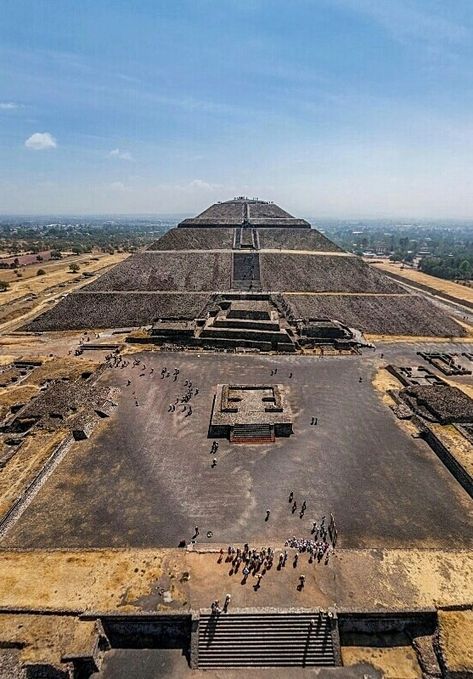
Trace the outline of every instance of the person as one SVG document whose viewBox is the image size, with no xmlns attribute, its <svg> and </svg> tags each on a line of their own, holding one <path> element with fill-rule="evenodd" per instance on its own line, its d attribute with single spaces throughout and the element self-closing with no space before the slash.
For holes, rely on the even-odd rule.
<svg viewBox="0 0 473 679">
<path fill-rule="evenodd" d="M 231 596 L 230 594 L 226 594 L 225 600 L 224 602 L 223 611 L 226 613 L 228 610 L 229 605 L 231 600 Z"/>
<path fill-rule="evenodd" d="M 299 585 L 300 589 L 303 589 L 305 582 L 305 575 L 300 575 L 299 578 Z"/>
<path fill-rule="evenodd" d="M 292 506 L 292 513 L 294 513 L 296 511 L 297 507 L 297 503 L 295 500 Z"/>
<path fill-rule="evenodd" d="M 265 521 L 268 521 L 271 513 L 270 509 L 267 509 L 266 512 L 266 516 Z"/>
<path fill-rule="evenodd" d="M 289 495 L 289 500 L 288 498 L 289 503 L 292 503 L 294 497 L 294 493 L 292 490 Z"/>
<path fill-rule="evenodd" d="M 214 468 L 216 466 L 217 462 L 217 458 L 214 457 L 212 461 L 212 468 Z"/>
<path fill-rule="evenodd" d="M 199 527 L 196 525 L 194 529 L 194 537 L 198 536 L 199 534 Z"/>
</svg>

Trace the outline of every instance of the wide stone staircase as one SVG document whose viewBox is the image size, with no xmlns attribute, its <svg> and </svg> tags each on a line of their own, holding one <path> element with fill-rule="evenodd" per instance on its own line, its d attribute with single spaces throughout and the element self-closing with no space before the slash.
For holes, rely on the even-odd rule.
<svg viewBox="0 0 473 679">
<path fill-rule="evenodd" d="M 242 424 L 240 425 L 234 425 L 230 434 L 230 441 L 234 443 L 257 444 L 272 443 L 275 439 L 274 429 L 271 425 L 263 424 Z"/>
<path fill-rule="evenodd" d="M 259 253 L 255 252 L 233 252 L 233 259 L 232 289 L 240 291 L 260 291 L 261 289 Z"/>
<path fill-rule="evenodd" d="M 200 614 L 198 633 L 198 667 L 202 669 L 229 667 L 322 666 L 333 666 L 337 664 L 332 635 L 332 626 L 335 622 L 325 613 L 309 613 L 291 612 L 273 613 L 258 612 L 254 613 Z"/>
</svg>

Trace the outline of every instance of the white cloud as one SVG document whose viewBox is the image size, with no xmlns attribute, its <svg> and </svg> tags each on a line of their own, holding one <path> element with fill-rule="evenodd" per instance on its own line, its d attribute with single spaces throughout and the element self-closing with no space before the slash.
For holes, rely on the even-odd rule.
<svg viewBox="0 0 473 679">
<path fill-rule="evenodd" d="M 118 148 L 116 148 L 111 151 L 110 150 L 109 156 L 112 157 L 118 158 L 118 159 L 130 161 L 134 160 L 134 159 L 131 153 L 126 151 L 122 151 Z"/>
<path fill-rule="evenodd" d="M 116 182 L 111 182 L 108 186 L 109 189 L 113 191 L 124 192 L 122 191 L 127 191 L 127 188 L 123 182 L 119 181 L 114 181 Z"/>
<path fill-rule="evenodd" d="M 21 107 L 20 104 L 13 102 L 0 102 L 0 110 L 15 110 Z"/>
<path fill-rule="evenodd" d="M 188 189 L 196 189 L 206 191 L 211 191 L 221 189 L 222 185 L 218 184 L 214 184 L 204 181 L 200 179 L 193 179 L 188 185 Z"/>
<path fill-rule="evenodd" d="M 38 132 L 31 135 L 25 142 L 25 147 L 31 150 L 36 150 L 34 151 L 51 149 L 57 147 L 57 143 L 55 138 L 48 132 L 44 132 L 42 133 Z"/>
</svg>

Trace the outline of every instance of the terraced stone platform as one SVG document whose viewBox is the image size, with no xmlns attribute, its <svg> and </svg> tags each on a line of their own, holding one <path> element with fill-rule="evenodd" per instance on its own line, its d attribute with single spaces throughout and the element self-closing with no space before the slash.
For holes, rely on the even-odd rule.
<svg viewBox="0 0 473 679">
<path fill-rule="evenodd" d="M 287 323 L 291 324 L 292 318 L 339 322 L 359 331 L 373 334 L 431 336 L 465 336 L 465 329 L 424 297 L 414 295 L 380 271 L 371 267 L 359 258 L 343 251 L 304 220 L 295 218 L 273 203 L 242 198 L 213 205 L 195 218 L 186 219 L 143 252 L 137 253 L 82 289 L 60 301 L 58 305 L 32 320 L 24 329 L 38 332 L 85 328 L 138 327 L 164 321 L 182 320 L 192 322 L 203 314 L 212 295 L 240 291 L 278 293 L 286 294 Z M 241 346 L 267 351 L 271 349 L 271 343 L 256 345 L 251 338 L 241 335 Z M 237 337 L 232 339 L 231 347 L 236 349 L 239 345 Z M 219 339 L 212 330 L 218 349 Z"/>
</svg>

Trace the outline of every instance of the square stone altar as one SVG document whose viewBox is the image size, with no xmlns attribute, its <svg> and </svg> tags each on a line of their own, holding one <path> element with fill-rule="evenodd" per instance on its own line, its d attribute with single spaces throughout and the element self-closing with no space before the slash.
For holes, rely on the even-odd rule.
<svg viewBox="0 0 473 679">
<path fill-rule="evenodd" d="M 214 398 L 209 433 L 210 438 L 227 438 L 234 443 L 262 443 L 273 442 L 276 437 L 290 436 L 293 432 L 292 426 L 293 422 L 292 411 L 286 399 L 285 388 L 281 385 L 228 385 L 218 384 Z"/>
</svg>

